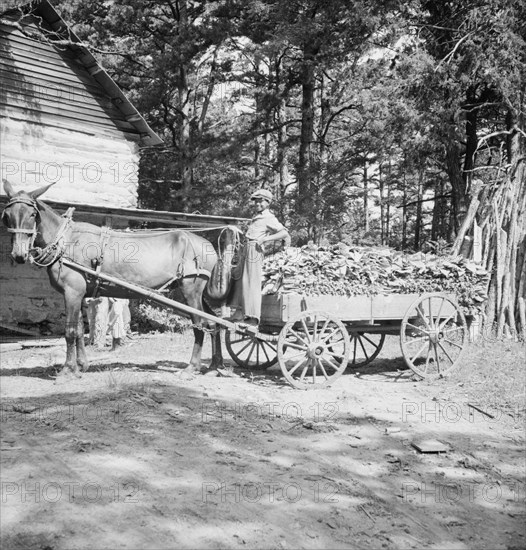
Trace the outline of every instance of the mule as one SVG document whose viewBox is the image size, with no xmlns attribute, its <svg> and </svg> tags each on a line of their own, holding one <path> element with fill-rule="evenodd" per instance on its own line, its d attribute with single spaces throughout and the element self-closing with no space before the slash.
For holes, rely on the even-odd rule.
<svg viewBox="0 0 526 550">
<path fill-rule="evenodd" d="M 208 290 L 215 303 L 220 303 L 229 288 L 228 278 L 229 268 L 221 262 L 211 242 L 195 233 L 183 230 L 149 231 L 134 232 L 111 230 L 88 223 L 72 221 L 70 217 L 64 217 L 38 199 L 52 184 L 30 192 L 15 191 L 10 183 L 4 180 L 4 188 L 9 201 L 2 215 L 2 220 L 12 235 L 12 259 L 19 264 L 29 261 L 46 268 L 51 285 L 64 296 L 66 320 L 65 333 L 67 348 L 66 361 L 60 374 L 72 373 L 79 378 L 79 368 L 86 371 L 88 364 L 84 343 L 84 328 L 81 310 L 83 298 L 95 295 L 125 298 L 137 297 L 121 287 L 104 283 L 80 270 L 64 265 L 60 259 L 64 257 L 84 267 L 101 269 L 106 274 L 151 289 L 167 288 L 176 292 L 173 298 L 195 309 L 197 314 L 190 314 L 194 333 L 194 344 L 190 361 L 185 371 L 192 373 L 202 371 L 201 356 L 205 331 L 210 331 L 212 339 L 212 360 L 209 369 L 217 369 L 223 366 L 219 326 L 198 316 L 198 312 L 215 313 L 204 299 Z M 220 288 L 209 284 L 210 276 L 221 283 Z"/>
</svg>

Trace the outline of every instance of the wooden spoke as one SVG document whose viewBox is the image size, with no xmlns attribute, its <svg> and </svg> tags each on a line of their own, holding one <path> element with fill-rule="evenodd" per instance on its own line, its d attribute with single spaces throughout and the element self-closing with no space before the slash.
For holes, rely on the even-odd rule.
<svg viewBox="0 0 526 550">
<path fill-rule="evenodd" d="M 439 374 L 441 373 L 440 360 L 438 353 L 438 346 L 435 345 L 434 347 L 434 351 L 436 364 L 437 371 Z"/>
<path fill-rule="evenodd" d="M 307 337 L 307 343 L 309 343 L 312 341 L 310 333 L 308 328 L 306 324 L 305 318 L 302 318 L 301 321 L 303 328 Z"/>
<path fill-rule="evenodd" d="M 318 359 L 318 363 L 320 367 L 320 369 L 326 380 L 330 379 L 323 365 L 323 361 L 320 357 L 320 359 Z"/>
<path fill-rule="evenodd" d="M 429 332 L 424 330 L 420 327 L 417 326 L 410 323 L 407 323 L 407 327 L 408 326 L 416 330 L 417 330 L 426 335 L 428 335 Z"/>
<path fill-rule="evenodd" d="M 441 341 L 444 342 L 444 341 L 447 342 L 449 344 L 454 346 L 460 349 L 464 348 L 463 347 L 462 345 L 455 342 L 451 341 L 448 339 L 445 338 Z"/>
<path fill-rule="evenodd" d="M 360 336 L 359 341 L 360 345 L 367 360 L 368 361 L 369 361 L 369 357 L 362 341 L 362 339 Z"/>
<path fill-rule="evenodd" d="M 429 347 L 429 342 L 425 342 L 423 345 L 415 355 L 413 356 L 412 357 L 413 362 L 419 357 L 423 350 L 427 347 Z"/>
<path fill-rule="evenodd" d="M 331 356 L 340 361 L 343 359 L 344 355 L 343 353 L 338 354 L 331 351 L 326 351 L 324 355 L 327 356 L 327 355 Z"/>
<path fill-rule="evenodd" d="M 291 376 L 303 362 L 306 361 L 307 361 L 308 364 L 308 361 L 303 355 L 302 358 L 295 364 L 293 368 L 288 371 Z"/>
<path fill-rule="evenodd" d="M 438 342 L 438 346 L 439 346 L 450 361 L 452 364 L 453 362 L 453 360 L 441 342 Z"/>
<path fill-rule="evenodd" d="M 306 345 L 308 345 L 309 341 L 308 339 L 306 340 L 298 333 L 291 327 L 290 331 L 295 337 Z"/>
<path fill-rule="evenodd" d="M 244 368 L 259 370 L 268 368 L 277 362 L 277 344 L 258 338 L 252 334 L 240 333 L 237 334 L 227 331 L 225 335 L 225 344 L 230 356 L 236 364 Z"/>
<path fill-rule="evenodd" d="M 425 324 L 429 331 L 430 330 L 433 328 L 430 325 L 423 309 L 423 305 L 419 305 L 416 309 L 417 309 L 417 312 L 422 320 Z"/>
<path fill-rule="evenodd" d="M 447 318 L 446 321 L 442 322 L 439 326 L 439 330 L 443 330 L 446 325 L 454 318 L 456 314 L 453 314 Z"/>
<path fill-rule="evenodd" d="M 300 345 L 295 342 L 292 342 L 288 341 L 287 344 L 288 347 L 294 349 L 305 351 L 309 348 L 308 347 L 307 345 Z"/>
<path fill-rule="evenodd" d="M 325 356 L 324 360 L 336 371 L 341 368 L 341 365 L 337 364 L 334 363 L 327 358 Z"/>
<path fill-rule="evenodd" d="M 350 336 L 353 347 L 351 354 L 351 359 L 350 364 L 354 367 L 362 367 L 372 362 L 377 357 L 381 350 L 385 339 L 385 334 L 380 334 L 370 333 L 366 336 L 364 333 L 352 332 Z"/>
<path fill-rule="evenodd" d="M 330 319 L 326 319 L 323 325 L 323 326 L 319 332 L 319 335 L 320 339 L 323 339 L 323 335 L 325 334 L 325 330 L 326 330 L 328 325 L 330 321 Z"/>
<path fill-rule="evenodd" d="M 307 363 L 303 369 L 303 370 L 299 378 L 299 381 L 300 383 L 303 382 L 305 375 L 310 365 L 311 360 L 308 360 Z"/>
</svg>

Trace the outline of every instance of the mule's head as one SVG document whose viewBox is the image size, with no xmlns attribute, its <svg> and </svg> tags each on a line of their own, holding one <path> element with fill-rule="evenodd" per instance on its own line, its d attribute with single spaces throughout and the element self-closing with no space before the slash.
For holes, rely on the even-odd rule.
<svg viewBox="0 0 526 550">
<path fill-rule="evenodd" d="M 24 191 L 15 192 L 11 184 L 4 179 L 4 189 L 9 200 L 2 214 L 2 221 L 12 235 L 12 248 L 11 255 L 15 262 L 20 263 L 24 263 L 28 260 L 30 250 L 33 246 L 34 241 L 38 231 L 37 229 L 40 219 L 40 215 L 36 199 L 46 191 L 52 184 L 40 188 L 34 191 L 28 193 Z"/>
</svg>

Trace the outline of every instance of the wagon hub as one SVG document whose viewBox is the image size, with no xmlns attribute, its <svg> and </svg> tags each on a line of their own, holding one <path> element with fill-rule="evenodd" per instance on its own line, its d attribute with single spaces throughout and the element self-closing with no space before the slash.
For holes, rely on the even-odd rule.
<svg viewBox="0 0 526 550">
<path fill-rule="evenodd" d="M 429 338 L 430 342 L 434 345 L 437 345 L 444 336 L 444 335 L 443 331 L 439 330 L 433 330 L 429 332 Z"/>
<path fill-rule="evenodd" d="M 307 352 L 307 356 L 310 358 L 314 359 L 319 357 L 323 354 L 325 350 L 325 346 L 318 343 L 311 343 L 308 347 Z"/>
</svg>

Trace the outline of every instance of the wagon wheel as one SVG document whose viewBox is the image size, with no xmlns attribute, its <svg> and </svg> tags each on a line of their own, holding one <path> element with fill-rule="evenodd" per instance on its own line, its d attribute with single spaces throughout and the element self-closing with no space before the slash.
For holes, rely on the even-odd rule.
<svg viewBox="0 0 526 550">
<path fill-rule="evenodd" d="M 305 312 L 286 324 L 280 332 L 277 349 L 278 359 L 282 372 L 289 383 L 293 386 L 300 389 L 309 389 L 325 387 L 333 383 L 345 371 L 350 353 L 350 343 L 349 336 L 345 327 L 341 321 L 328 314 L 320 312 Z"/>
<path fill-rule="evenodd" d="M 417 299 L 410 307 L 402 320 L 401 331 L 401 346 L 403 355 L 407 364 L 419 377 L 426 378 L 444 376 L 450 373 L 458 364 L 468 341 L 468 332 L 465 318 L 457 303 L 443 294 L 428 294 Z"/>
<path fill-rule="evenodd" d="M 377 357 L 381 350 L 385 340 L 385 334 L 373 334 L 369 333 L 365 334 L 362 332 L 350 332 L 350 344 L 351 348 L 349 366 L 356 367 L 360 367 L 368 364 L 374 360 Z"/>
<path fill-rule="evenodd" d="M 230 356 L 236 364 L 244 368 L 255 370 L 262 370 L 268 368 L 277 362 L 277 346 L 275 342 L 270 342 L 259 339 L 252 334 L 244 333 L 238 333 L 227 331 L 225 337 L 225 344 Z"/>
</svg>

